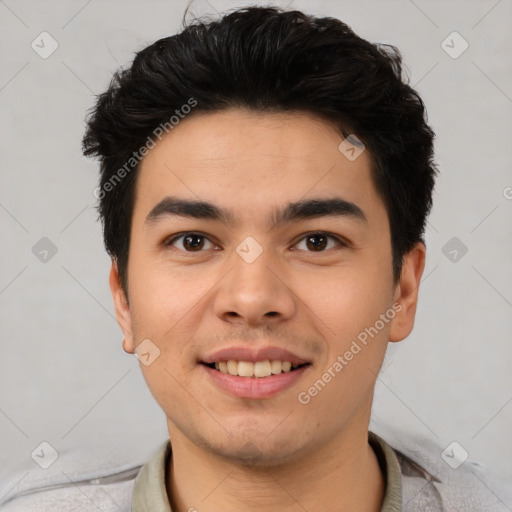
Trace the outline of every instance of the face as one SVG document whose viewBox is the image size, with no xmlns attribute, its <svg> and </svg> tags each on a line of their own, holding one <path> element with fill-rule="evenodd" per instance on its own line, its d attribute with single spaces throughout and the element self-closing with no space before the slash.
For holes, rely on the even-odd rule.
<svg viewBox="0 0 512 512">
<path fill-rule="evenodd" d="M 419 280 L 424 264 L 424 248 L 421 243 L 405 258 L 401 281 L 393 284 L 390 230 L 385 207 L 373 184 L 370 173 L 371 157 L 365 150 L 354 160 L 338 148 L 343 139 L 334 126 L 309 114 L 264 114 L 235 109 L 216 113 L 196 114 L 184 119 L 144 157 L 138 177 L 132 223 L 128 271 L 129 305 L 124 297 L 114 263 L 110 276 L 118 318 L 125 335 L 124 350 L 141 354 L 141 369 L 151 392 L 167 416 L 170 437 L 181 435 L 195 446 L 233 460 L 275 464 L 291 461 L 335 442 L 342 432 L 357 428 L 367 429 L 375 381 L 389 340 L 398 341 L 408 335 L 413 325 Z"/>
</svg>

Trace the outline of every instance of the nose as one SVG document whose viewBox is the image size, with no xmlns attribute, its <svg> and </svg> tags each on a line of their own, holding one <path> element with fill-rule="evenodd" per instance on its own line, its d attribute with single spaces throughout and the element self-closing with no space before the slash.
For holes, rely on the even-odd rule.
<svg viewBox="0 0 512 512">
<path fill-rule="evenodd" d="M 264 250 L 258 258 L 251 262 L 246 261 L 236 253 L 232 254 L 233 268 L 220 283 L 214 301 L 214 312 L 222 320 L 229 323 L 254 327 L 271 326 L 290 318 L 296 313 L 296 298 L 292 290 L 286 282 L 287 280 L 281 267 L 268 251 Z"/>
</svg>

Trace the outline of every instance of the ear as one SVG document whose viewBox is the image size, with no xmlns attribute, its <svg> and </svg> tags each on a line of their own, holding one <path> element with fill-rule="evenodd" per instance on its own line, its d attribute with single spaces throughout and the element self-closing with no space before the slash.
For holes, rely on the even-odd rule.
<svg viewBox="0 0 512 512">
<path fill-rule="evenodd" d="M 396 312 L 395 316 L 392 320 L 389 335 L 389 341 L 394 342 L 400 341 L 407 337 L 413 329 L 418 298 L 419 287 L 425 264 L 426 248 L 422 242 L 417 242 L 413 248 L 404 256 L 400 278 L 395 288 L 394 299 L 394 304 L 401 304 L 401 309 L 396 308 Z"/>
<path fill-rule="evenodd" d="M 114 303 L 117 320 L 120 327 L 124 334 L 123 348 L 125 352 L 133 354 L 135 349 L 134 338 L 132 330 L 131 314 L 128 302 L 120 281 L 117 264 L 117 261 L 113 259 L 109 279 L 109 283 Z"/>
</svg>

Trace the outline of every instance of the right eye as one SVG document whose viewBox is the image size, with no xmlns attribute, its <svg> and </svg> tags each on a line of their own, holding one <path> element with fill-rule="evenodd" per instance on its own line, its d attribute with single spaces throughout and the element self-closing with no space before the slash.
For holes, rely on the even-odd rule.
<svg viewBox="0 0 512 512">
<path fill-rule="evenodd" d="M 173 237 L 165 242 L 166 247 L 172 246 L 178 250 L 186 252 L 201 252 L 205 248 L 205 244 L 209 244 L 212 246 L 205 249 L 211 249 L 217 247 L 204 235 L 199 233 L 193 232 L 185 232 Z M 182 248 L 177 247 L 176 244 L 181 245 Z"/>
</svg>

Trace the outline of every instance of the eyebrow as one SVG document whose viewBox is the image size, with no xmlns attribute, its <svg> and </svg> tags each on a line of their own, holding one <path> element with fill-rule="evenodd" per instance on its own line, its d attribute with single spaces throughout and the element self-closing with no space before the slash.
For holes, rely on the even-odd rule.
<svg viewBox="0 0 512 512">
<path fill-rule="evenodd" d="M 330 198 L 316 198 L 290 203 L 283 208 L 273 211 L 270 221 L 271 228 L 286 224 L 309 219 L 331 216 L 348 218 L 359 222 L 368 223 L 367 217 L 362 209 L 354 203 L 338 197 Z M 167 216 L 179 216 L 217 221 L 230 225 L 238 224 L 231 210 L 223 209 L 211 203 L 199 200 L 192 200 L 180 198 L 173 196 L 166 196 L 150 211 L 145 220 L 145 224 L 151 224 Z"/>
</svg>

